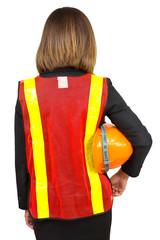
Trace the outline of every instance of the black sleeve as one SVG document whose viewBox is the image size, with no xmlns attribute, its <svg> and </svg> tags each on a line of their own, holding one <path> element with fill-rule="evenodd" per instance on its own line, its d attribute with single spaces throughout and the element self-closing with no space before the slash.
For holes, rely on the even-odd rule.
<svg viewBox="0 0 160 240">
<path fill-rule="evenodd" d="M 18 97 L 17 100 L 15 108 L 14 124 L 15 142 L 15 165 L 16 177 L 17 191 L 19 208 L 24 210 L 27 209 L 27 201 L 28 191 L 29 175 L 27 167 L 27 163 L 25 145 L 25 137 L 24 126 L 22 110 L 18 95 Z M 19 95 L 19 90 L 20 82 L 18 82 L 18 94 Z"/>
<path fill-rule="evenodd" d="M 122 165 L 121 167 L 122 171 L 132 177 L 137 177 L 139 174 L 144 161 L 151 147 L 152 143 L 152 138 L 150 134 L 140 120 L 136 115 L 130 108 L 126 103 L 119 93 L 117 91 L 112 84 L 111 80 L 107 77 L 108 92 L 108 96 L 106 110 L 105 114 L 111 121 L 126 137 L 131 143 L 133 148 L 133 153 L 127 162 Z"/>
</svg>

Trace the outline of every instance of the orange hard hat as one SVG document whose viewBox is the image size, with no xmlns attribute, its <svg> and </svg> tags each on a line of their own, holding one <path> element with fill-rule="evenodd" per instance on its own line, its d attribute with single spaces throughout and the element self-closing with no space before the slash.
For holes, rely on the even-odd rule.
<svg viewBox="0 0 160 240">
<path fill-rule="evenodd" d="M 124 136 L 122 132 L 117 129 L 114 125 L 104 123 L 101 127 L 102 128 L 98 128 L 94 136 L 93 141 L 93 161 L 97 172 L 102 173 L 114 168 L 118 167 L 125 163 L 133 153 L 133 148 L 129 140 Z"/>
</svg>

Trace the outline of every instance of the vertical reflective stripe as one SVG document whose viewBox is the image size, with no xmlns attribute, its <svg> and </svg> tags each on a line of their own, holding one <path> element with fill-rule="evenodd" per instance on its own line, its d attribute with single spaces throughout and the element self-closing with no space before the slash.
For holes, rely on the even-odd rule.
<svg viewBox="0 0 160 240">
<path fill-rule="evenodd" d="M 101 101 L 103 85 L 103 77 L 99 77 L 92 74 L 91 77 L 91 83 L 89 101 L 87 117 L 86 125 L 85 138 L 84 143 L 85 153 L 86 165 L 91 187 L 91 196 L 92 206 L 94 214 L 99 213 L 104 211 L 102 189 L 101 183 L 99 175 L 96 171 L 93 162 L 92 150 L 93 138 L 98 120 L 101 106 Z"/>
<path fill-rule="evenodd" d="M 35 83 L 35 78 L 30 78 L 32 79 L 28 79 L 24 80 L 24 90 L 26 103 L 29 115 L 30 121 L 30 128 L 32 140 L 33 154 L 36 182 L 36 190 L 37 208 L 37 212 L 38 218 L 45 218 L 49 217 L 49 208 L 48 199 L 47 178 L 46 170 L 44 142 L 42 127 L 40 112 L 39 107 L 36 90 Z"/>
</svg>

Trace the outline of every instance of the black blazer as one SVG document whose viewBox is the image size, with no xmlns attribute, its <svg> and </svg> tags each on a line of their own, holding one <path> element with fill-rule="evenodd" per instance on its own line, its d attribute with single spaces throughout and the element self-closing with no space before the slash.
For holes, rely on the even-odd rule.
<svg viewBox="0 0 160 240">
<path fill-rule="evenodd" d="M 111 79 L 107 78 L 108 92 L 108 97 L 101 121 L 99 127 L 105 122 L 105 116 L 107 116 L 111 121 L 128 139 L 131 143 L 133 147 L 133 153 L 127 162 L 121 166 L 122 171 L 132 177 L 137 177 L 139 174 L 142 167 L 144 161 L 151 147 L 152 143 L 152 138 L 146 127 L 144 126 L 136 115 L 130 108 L 112 84 Z M 15 159 L 16 177 L 18 197 L 19 208 L 23 209 L 27 209 L 27 198 L 28 192 L 29 174 L 27 169 L 27 165 L 25 145 L 24 125 L 21 105 L 18 96 L 15 108 L 14 128 L 15 132 Z M 62 68 L 58 68 L 53 71 L 45 71 L 39 75 L 45 77 L 64 76 L 81 76 L 87 73 L 84 71 L 70 67 L 66 67 Z M 19 92 L 19 81 L 18 83 L 18 94 Z"/>
</svg>

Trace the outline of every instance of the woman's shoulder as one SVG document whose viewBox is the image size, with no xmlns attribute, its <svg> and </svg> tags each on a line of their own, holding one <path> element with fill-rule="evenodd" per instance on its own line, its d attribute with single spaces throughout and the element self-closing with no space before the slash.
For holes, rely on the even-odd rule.
<svg viewBox="0 0 160 240">
<path fill-rule="evenodd" d="M 108 85 L 112 85 L 112 83 L 111 78 L 107 77 L 108 76 L 98 75 L 93 73 L 92 75 L 94 75 L 98 77 L 104 77 L 102 78 L 106 79 Z"/>
</svg>

